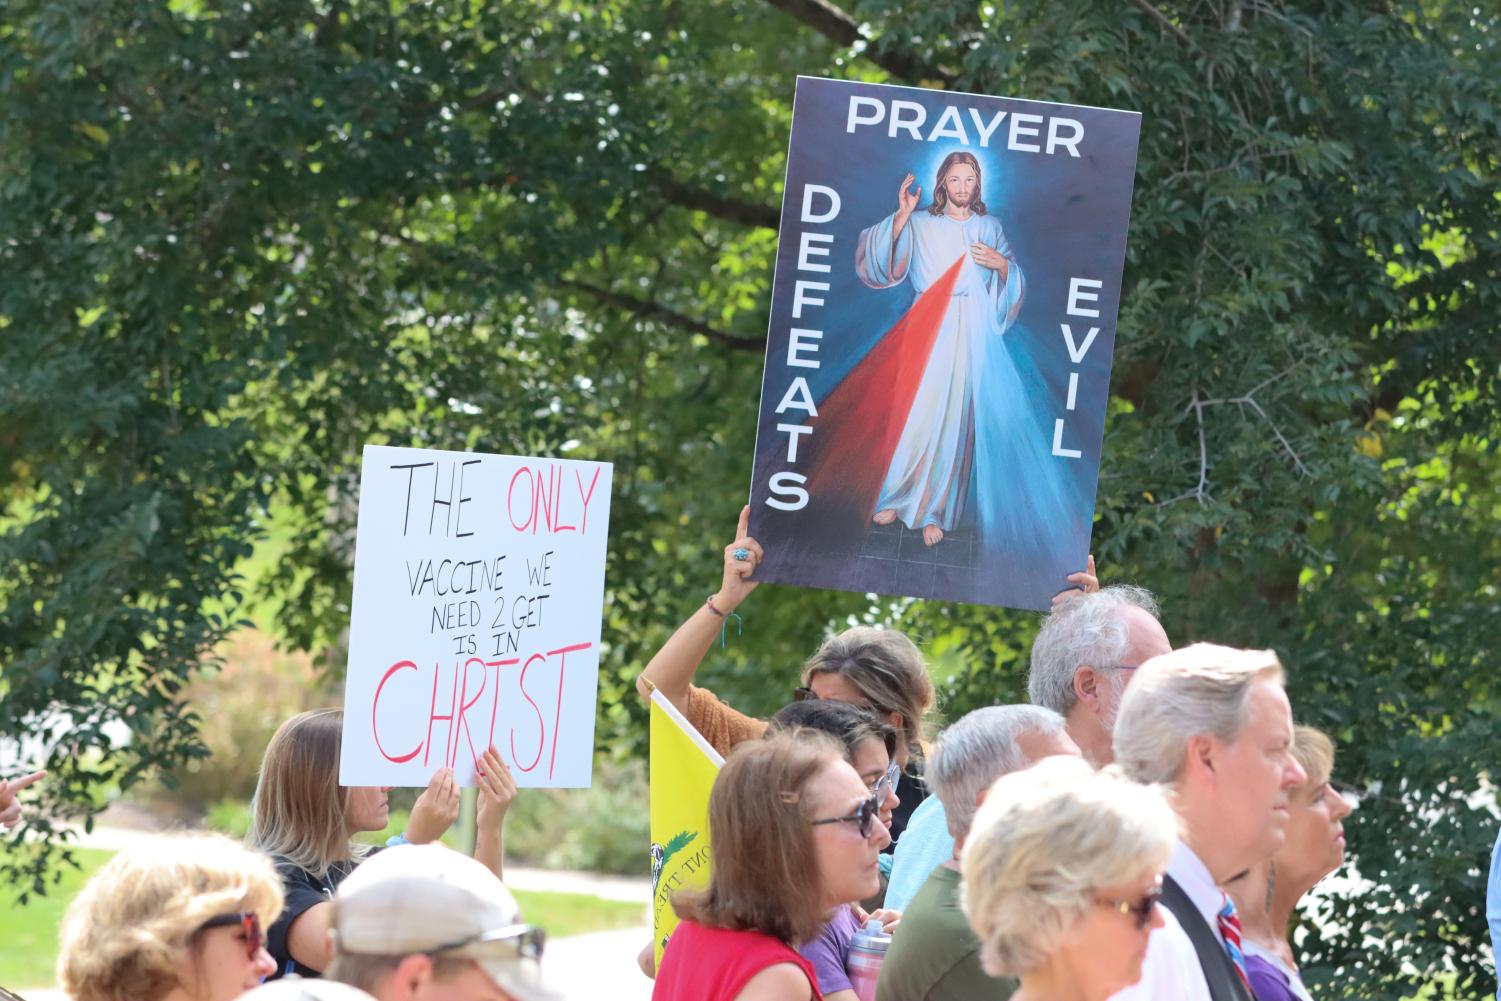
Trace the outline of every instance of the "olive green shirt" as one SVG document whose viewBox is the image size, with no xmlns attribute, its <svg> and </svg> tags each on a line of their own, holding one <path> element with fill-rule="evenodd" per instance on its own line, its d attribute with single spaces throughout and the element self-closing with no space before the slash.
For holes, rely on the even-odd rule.
<svg viewBox="0 0 1501 1001">
<path fill-rule="evenodd" d="M 960 906 L 960 873 L 946 866 L 938 866 L 927 879 L 909 905 L 895 931 L 880 973 L 876 1001 L 1006 1001 L 1018 987 L 1014 980 L 992 978 L 985 974 L 979 962 L 979 943 Z"/>
</svg>

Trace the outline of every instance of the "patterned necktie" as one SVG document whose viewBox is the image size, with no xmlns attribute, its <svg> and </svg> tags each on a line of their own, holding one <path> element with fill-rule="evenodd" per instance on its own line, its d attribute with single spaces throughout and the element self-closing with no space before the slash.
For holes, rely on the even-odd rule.
<svg viewBox="0 0 1501 1001">
<path fill-rule="evenodd" d="M 1241 946 L 1242 936 L 1241 924 L 1235 910 L 1233 902 L 1226 896 L 1224 904 L 1217 916 L 1219 930 L 1225 942 L 1227 951 L 1248 994 L 1252 994 L 1246 970 L 1245 961 Z"/>
</svg>

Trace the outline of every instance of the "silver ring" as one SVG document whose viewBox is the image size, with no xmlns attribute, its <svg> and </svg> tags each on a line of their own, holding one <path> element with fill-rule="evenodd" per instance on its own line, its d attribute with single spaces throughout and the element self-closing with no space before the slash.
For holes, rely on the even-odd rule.
<svg viewBox="0 0 1501 1001">
<path fill-rule="evenodd" d="M 735 561 L 744 562 L 748 560 L 750 556 L 749 550 L 743 547 L 739 547 L 734 550 L 732 554 Z"/>
</svg>

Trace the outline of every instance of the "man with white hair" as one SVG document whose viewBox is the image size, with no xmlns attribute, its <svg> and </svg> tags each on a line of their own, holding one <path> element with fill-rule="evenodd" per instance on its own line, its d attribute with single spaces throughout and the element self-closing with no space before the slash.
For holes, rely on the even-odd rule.
<svg viewBox="0 0 1501 1001">
<path fill-rule="evenodd" d="M 367 859 L 337 888 L 331 933 L 333 960 L 324 977 L 360 990 L 339 990 L 292 978 L 259 988 L 248 996 L 253 1001 L 359 1001 L 362 992 L 374 1001 L 560 1001 L 561 995 L 542 985 L 540 965 L 544 936 L 540 929 L 522 923 L 517 903 L 501 881 L 483 864 L 437 844 L 392 847 Z"/>
<path fill-rule="evenodd" d="M 1060 714 L 1067 720 L 1069 734 L 1091 764 L 1098 768 L 1113 762 L 1112 735 L 1120 698 L 1135 671 L 1149 659 L 1173 650 L 1158 619 L 1159 609 L 1151 593 L 1143 588 L 1117 585 L 1061 600 L 1046 619 L 1033 643 L 1028 688 L 1030 701 Z"/>
<path fill-rule="evenodd" d="M 1140 983 L 1115 995 L 1116 1001 L 1172 998 L 1187 1001 L 1253 1001 L 1241 951 L 1239 920 L 1222 886 L 1275 852 L 1285 838 L 1289 791 L 1307 778 L 1291 752 L 1294 728 L 1279 661 L 1272 651 L 1241 650 L 1208 644 L 1197 644 L 1142 664 L 1122 698 L 1114 733 L 1115 761 L 1133 781 L 1166 786 L 1182 829 L 1163 885 L 1164 926 L 1152 933 Z"/>
<path fill-rule="evenodd" d="M 1111 737 L 1120 697 L 1134 671 L 1148 659 L 1173 649 L 1158 619 L 1158 606 L 1150 592 L 1138 587 L 1117 585 L 1095 591 L 1065 592 L 1047 618 L 1033 643 L 1028 693 L 1032 703 L 1064 717 L 1070 738 L 1091 765 L 1098 768 L 1112 762 Z M 895 852 L 884 906 L 904 911 L 933 868 L 951 859 L 953 848 L 939 804 L 927 800 L 913 815 Z"/>
<path fill-rule="evenodd" d="M 980 943 L 960 906 L 959 852 L 981 801 L 995 780 L 1052 755 L 1079 755 L 1079 750 L 1067 735 L 1063 718 L 1050 710 L 1025 704 L 981 708 L 968 714 L 943 731 L 927 763 L 926 778 L 934 793 L 914 814 L 903 844 L 922 820 L 924 811 L 946 823 L 946 838 L 953 846 L 949 859 L 930 872 L 904 912 L 883 965 L 877 991 L 877 1001 L 971 1001 L 976 998 L 1001 999 L 1009 996 L 1015 984 L 987 976 L 979 964 Z"/>
</svg>

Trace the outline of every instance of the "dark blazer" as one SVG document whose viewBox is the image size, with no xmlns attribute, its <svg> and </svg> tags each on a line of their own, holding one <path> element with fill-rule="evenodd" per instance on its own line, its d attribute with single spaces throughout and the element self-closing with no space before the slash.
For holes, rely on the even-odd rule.
<svg viewBox="0 0 1501 1001">
<path fill-rule="evenodd" d="M 1170 876 L 1164 876 L 1161 902 L 1175 917 L 1190 939 L 1207 982 L 1212 1001 L 1255 1001 L 1245 986 L 1216 929 L 1210 926 L 1188 895 Z"/>
</svg>

